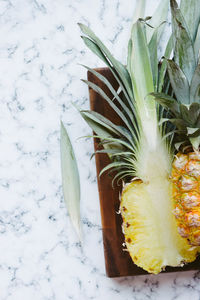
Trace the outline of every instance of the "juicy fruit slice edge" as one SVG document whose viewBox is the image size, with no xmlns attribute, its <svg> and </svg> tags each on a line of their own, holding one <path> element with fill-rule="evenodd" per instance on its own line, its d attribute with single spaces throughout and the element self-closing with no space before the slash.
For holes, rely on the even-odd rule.
<svg viewBox="0 0 200 300">
<path fill-rule="evenodd" d="M 162 195 L 158 195 L 162 203 L 156 206 L 156 199 L 152 199 L 154 185 L 149 183 L 143 183 L 139 180 L 136 180 L 126 185 L 122 192 L 121 198 L 120 209 L 123 220 L 123 224 L 122 226 L 125 237 L 125 241 L 127 249 L 134 263 L 150 273 L 157 274 L 166 268 L 166 266 L 179 266 L 187 262 L 191 262 L 195 260 L 197 253 L 197 249 L 190 246 L 185 239 L 178 234 L 178 230 L 175 218 L 172 212 L 173 208 L 173 203 L 168 201 L 169 197 L 162 197 Z M 171 184 L 169 180 L 169 191 Z M 163 207 L 159 212 L 158 208 Z"/>
</svg>

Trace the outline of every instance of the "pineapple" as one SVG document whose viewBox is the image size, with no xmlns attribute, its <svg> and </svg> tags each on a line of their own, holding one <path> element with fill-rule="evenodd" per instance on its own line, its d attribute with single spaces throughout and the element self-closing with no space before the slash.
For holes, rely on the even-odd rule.
<svg viewBox="0 0 200 300">
<path fill-rule="evenodd" d="M 199 150 L 200 140 L 200 63 L 199 59 L 200 37 L 200 14 L 199 9 L 200 1 L 194 0 L 192 6 L 190 2 L 182 1 L 180 9 L 175 0 L 170 1 L 172 17 L 172 25 L 174 40 L 174 60 L 168 59 L 164 61 L 167 63 L 168 72 L 170 80 L 176 99 L 163 94 L 153 94 L 158 103 L 164 106 L 168 111 L 169 116 L 164 121 L 171 122 L 174 127 L 173 133 L 174 137 L 173 142 L 177 151 L 172 164 L 171 180 L 172 184 L 173 207 L 173 212 L 176 218 L 180 236 L 186 239 L 191 246 L 200 246 L 200 154 Z M 191 11 L 191 15 L 184 14 L 187 10 Z"/>
<path fill-rule="evenodd" d="M 85 25 L 79 24 L 83 34 L 82 38 L 86 45 L 108 66 L 119 85 L 119 90 L 115 90 L 107 79 L 93 69 L 85 67 L 107 86 L 113 97 L 109 98 L 107 94 L 100 87 L 89 81 L 82 80 L 91 88 L 103 97 L 125 124 L 120 127 L 95 111 L 83 110 L 79 112 L 95 133 L 94 137 L 99 138 L 104 149 L 97 152 L 102 153 L 107 153 L 111 161 L 101 172 L 116 170 L 118 172 L 112 180 L 122 180 L 125 184 L 121 194 L 120 210 L 123 218 L 122 228 L 124 232 L 126 247 L 134 263 L 148 272 L 156 274 L 162 271 L 167 266 L 179 266 L 184 263 L 193 261 L 197 254 L 197 249 L 188 244 L 187 240 L 178 233 L 178 224 L 172 210 L 175 209 L 172 199 L 173 185 L 170 179 L 171 166 L 173 158 L 170 135 L 171 128 L 168 121 L 167 126 L 161 122 L 166 112 L 157 105 L 150 93 L 168 92 L 169 81 L 166 72 L 167 64 L 163 63 L 160 67 L 158 56 L 158 43 L 163 27 L 156 23 L 156 19 L 139 19 L 132 27 L 131 36 L 128 47 L 127 67 L 122 64 L 112 56 L 110 52 L 97 36 Z M 155 15 L 160 17 L 162 11 L 166 17 L 168 9 L 168 0 L 162 0 Z M 169 57 L 172 50 L 172 38 L 170 38 L 165 51 L 165 57 Z M 153 29 L 146 25 L 148 21 L 156 28 Z"/>
<path fill-rule="evenodd" d="M 151 188 L 149 184 L 145 184 L 138 180 L 129 184 L 123 189 L 120 207 L 123 219 L 123 224 L 122 226 L 125 237 L 126 246 L 134 263 L 151 273 L 158 274 L 166 265 L 175 266 L 180 265 L 181 260 L 182 261 L 192 262 L 196 257 L 196 250 L 191 248 L 183 238 L 179 236 L 177 229 L 177 225 L 172 213 L 173 207 L 172 198 L 170 202 L 168 196 L 164 197 L 163 187 L 160 187 L 160 193 L 152 201 L 148 189 Z M 160 210 L 161 214 L 155 211 L 155 207 Z M 160 185 L 164 184 L 161 180 Z M 168 181 L 169 186 L 172 185 Z M 161 196 L 164 200 L 161 201 Z M 152 203 L 154 201 L 157 203 Z"/>
</svg>

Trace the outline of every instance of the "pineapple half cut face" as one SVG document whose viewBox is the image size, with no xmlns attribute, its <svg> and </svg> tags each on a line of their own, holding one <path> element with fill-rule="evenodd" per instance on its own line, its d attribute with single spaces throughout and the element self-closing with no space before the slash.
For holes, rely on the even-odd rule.
<svg viewBox="0 0 200 300">
<path fill-rule="evenodd" d="M 166 266 L 179 266 L 186 262 L 191 262 L 196 259 L 197 247 L 193 247 L 188 244 L 187 240 L 178 233 L 178 227 L 175 217 L 172 212 L 173 210 L 173 201 L 170 202 L 167 193 L 171 190 L 172 183 L 166 178 L 168 185 L 160 181 L 160 188 L 158 189 L 159 182 L 155 185 L 151 183 L 144 183 L 140 180 L 136 180 L 126 185 L 122 192 L 120 207 L 121 214 L 123 219 L 123 223 L 122 227 L 125 237 L 125 241 L 127 249 L 134 263 L 136 264 L 150 273 L 158 274 L 160 272 L 165 269 Z M 187 210 L 182 209 L 182 213 Z M 166 190 L 163 189 L 167 186 Z"/>
<path fill-rule="evenodd" d="M 184 154 L 178 153 L 174 160 L 172 167 L 172 178 L 173 190 L 174 214 L 177 220 L 178 228 L 180 235 L 188 240 L 189 244 L 196 246 L 200 246 L 200 152 L 190 152 L 192 153 Z"/>
</svg>

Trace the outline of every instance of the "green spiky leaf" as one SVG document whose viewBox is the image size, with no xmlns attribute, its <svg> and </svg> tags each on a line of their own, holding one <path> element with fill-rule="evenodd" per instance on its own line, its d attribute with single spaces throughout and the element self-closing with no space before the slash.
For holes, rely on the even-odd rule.
<svg viewBox="0 0 200 300">
<path fill-rule="evenodd" d="M 150 55 L 151 67 L 152 72 L 153 76 L 154 88 L 157 92 L 158 82 L 158 51 L 157 47 L 158 43 L 158 34 L 159 28 L 156 28 L 154 32 L 152 37 L 148 46 Z"/>
<path fill-rule="evenodd" d="M 195 102 L 200 102 L 200 64 L 198 64 L 193 76 L 191 83 L 190 90 L 190 101 L 191 103 L 197 101 Z"/>
<path fill-rule="evenodd" d="M 159 80 L 158 91 L 159 93 L 162 92 L 165 77 L 167 68 L 167 63 L 166 59 L 163 59 L 160 70 L 159 75 Z M 173 42 L 172 35 L 171 35 L 167 44 L 164 55 L 165 58 L 170 58 L 170 56 L 172 52 L 173 46 Z"/>
<path fill-rule="evenodd" d="M 189 108 L 189 113 L 190 111 L 191 118 L 193 121 L 193 123 L 192 123 L 194 127 L 196 127 L 200 128 L 200 125 L 198 123 L 200 116 L 200 103 L 192 103 Z"/>
<path fill-rule="evenodd" d="M 90 38 L 101 50 L 109 61 L 111 63 L 121 79 L 122 79 L 124 85 L 130 97 L 131 95 L 132 97 L 131 80 L 129 74 L 127 70 L 124 65 L 113 57 L 113 56 L 108 49 L 94 33 L 90 28 L 83 24 L 79 24 L 81 23 L 78 24 L 82 32 Z"/>
<path fill-rule="evenodd" d="M 113 87 L 107 78 L 95 70 L 83 65 L 82 66 L 84 67 L 90 72 L 94 75 L 101 81 L 105 84 L 108 89 L 112 94 L 114 98 L 115 99 L 116 99 L 126 113 L 128 118 L 133 122 L 135 118 L 135 114 L 134 107 L 132 101 L 129 101 L 129 99 L 127 99 L 128 105 L 126 105 L 122 99 L 120 97 L 118 93 Z"/>
<path fill-rule="evenodd" d="M 178 117 L 180 114 L 178 102 L 173 98 L 163 93 L 151 93 L 151 94 L 157 102 L 161 105 L 166 109 L 168 110 L 169 109 L 174 115 L 174 116 Z"/>
<path fill-rule="evenodd" d="M 182 119 L 176 118 L 172 119 L 174 118 L 170 118 L 169 120 L 172 124 L 176 126 L 176 129 L 177 127 L 180 133 L 180 131 L 185 133 L 187 125 L 187 123 Z"/>
<path fill-rule="evenodd" d="M 140 0 L 139 3 L 136 4 L 136 8 L 134 14 L 132 22 L 134 24 L 139 18 L 143 18 L 145 14 L 146 2 L 146 0 Z"/>
<path fill-rule="evenodd" d="M 103 116 L 100 114 L 94 111 L 82 111 L 80 112 L 84 119 L 85 118 L 90 119 L 97 124 L 102 127 L 109 132 L 113 136 L 117 136 L 123 138 L 128 141 L 130 141 L 128 142 L 134 146 L 133 142 L 132 138 L 127 130 L 121 126 L 118 126 L 116 125 L 108 119 Z"/>
<path fill-rule="evenodd" d="M 200 128 L 189 128 L 188 126 L 187 130 L 189 139 L 194 149 L 197 150 L 199 149 L 200 141 Z"/>
<path fill-rule="evenodd" d="M 98 175 L 100 176 L 105 172 L 109 170 L 110 169 L 116 169 L 114 168 L 120 169 L 124 169 L 124 168 L 129 170 L 129 172 L 132 167 L 133 169 L 133 165 L 132 164 L 121 161 L 122 162 L 113 162 L 109 164 L 101 170 L 100 174 Z"/>
<path fill-rule="evenodd" d="M 91 88 L 103 97 L 108 103 L 121 119 L 130 131 L 135 140 L 137 140 L 137 136 L 135 131 L 134 133 L 134 128 L 132 127 L 122 111 L 121 111 L 107 95 L 99 86 L 87 80 L 81 80 L 84 82 Z"/>
<path fill-rule="evenodd" d="M 200 134 L 200 128 L 193 128 L 187 127 L 187 133 L 189 137 L 198 137 Z"/>
<path fill-rule="evenodd" d="M 189 84 L 187 79 L 185 75 L 181 69 L 173 60 L 167 59 L 167 64 L 168 72 L 170 79 L 171 84 L 174 92 L 178 101 L 185 104 L 189 104 L 190 99 L 189 92 Z"/>
<path fill-rule="evenodd" d="M 85 36 L 81 36 L 81 37 L 83 40 L 86 46 L 96 55 L 110 68 L 111 66 L 108 60 L 101 50 L 99 46 L 94 42 L 92 40 Z"/>
<path fill-rule="evenodd" d="M 149 21 L 147 22 L 154 28 L 158 28 L 162 22 L 166 21 L 167 19 L 168 10 L 169 6 L 169 0 L 162 0 L 157 7 L 153 15 Z M 147 27 L 146 29 L 147 43 L 149 43 L 150 42 L 154 32 L 151 27 Z M 158 40 L 159 40 L 163 31 L 164 27 L 162 27 L 158 34 Z"/>
<path fill-rule="evenodd" d="M 96 122 L 84 113 L 84 111 L 80 111 L 81 115 L 88 124 L 90 127 L 97 135 L 102 136 L 106 138 L 106 137 L 110 137 L 111 135 L 111 134 L 108 129 L 104 126 L 103 126 L 97 122 Z"/>
<path fill-rule="evenodd" d="M 155 107 L 153 101 L 149 101 L 145 104 L 144 101 L 148 94 L 154 91 L 153 77 L 149 52 L 142 24 L 139 21 L 133 25 L 132 30 L 132 53 L 130 59 L 130 64 L 131 68 L 130 69 L 132 81 L 133 86 L 134 94 L 136 101 L 137 109 L 140 110 L 140 117 L 144 112 L 144 104 L 151 108 Z"/>
<path fill-rule="evenodd" d="M 175 48 L 174 57 L 177 64 L 181 69 L 185 75 L 189 83 L 190 83 L 196 66 L 196 62 L 193 44 L 190 35 L 187 25 L 183 16 L 180 10 L 176 1 L 174 0 L 170 0 L 171 9 L 172 15 L 172 22 L 173 26 L 172 26 L 174 38 Z"/>
<path fill-rule="evenodd" d="M 81 240 L 80 214 L 80 182 L 78 169 L 76 160 L 72 145 L 66 130 L 62 122 L 61 123 L 61 139 L 60 141 L 61 159 L 62 183 L 64 198 L 70 218 L 75 230 Z"/>
<path fill-rule="evenodd" d="M 200 4 L 199 0 L 194 0 L 190 1 L 186 0 L 181 0 L 181 4 L 180 7 L 182 14 L 184 17 L 191 37 L 193 42 L 195 41 L 199 24 L 200 20 Z"/>
<path fill-rule="evenodd" d="M 188 124 L 192 124 L 190 123 L 194 121 L 190 118 L 193 116 L 191 116 L 189 111 L 188 106 L 184 105 L 185 104 L 180 104 L 179 107 L 180 107 L 180 111 L 182 119 L 185 120 Z"/>
<path fill-rule="evenodd" d="M 194 45 L 195 57 L 197 62 L 199 62 L 200 47 L 200 24 L 199 24 L 197 32 L 196 39 Z"/>
</svg>

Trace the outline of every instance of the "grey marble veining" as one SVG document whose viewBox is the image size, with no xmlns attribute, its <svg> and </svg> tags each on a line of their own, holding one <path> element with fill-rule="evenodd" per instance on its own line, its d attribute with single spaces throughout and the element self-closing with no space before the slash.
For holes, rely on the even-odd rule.
<svg viewBox="0 0 200 300">
<path fill-rule="evenodd" d="M 1 148 L 0 173 L 0 300 L 64 300 L 68 299 L 79 300 L 93 299 L 98 300 L 126 300 L 167 299 L 187 300 L 190 296 L 194 300 L 200 299 L 200 272 L 191 272 L 113 279 L 106 278 L 105 274 L 99 205 L 94 160 L 90 161 L 90 156 L 93 151 L 93 141 L 76 138 L 92 133 L 71 104 L 72 101 L 84 108 L 88 107 L 88 88 L 79 80 L 86 77 L 86 71 L 77 63 L 83 63 L 92 67 L 102 66 L 101 62 L 87 50 L 80 38 L 80 32 L 76 23 L 81 22 L 90 25 L 120 60 L 124 61 L 132 16 L 136 1 L 104 0 L 0 0 L 0 24 L 1 28 L 0 41 L 0 144 Z M 82 189 L 81 208 L 84 240 L 82 247 L 76 238 L 70 224 L 62 194 L 60 168 L 59 136 L 60 118 L 64 122 L 72 139 L 79 165 Z M 151 0 L 148 4 L 149 15 L 159 1 Z"/>
</svg>

